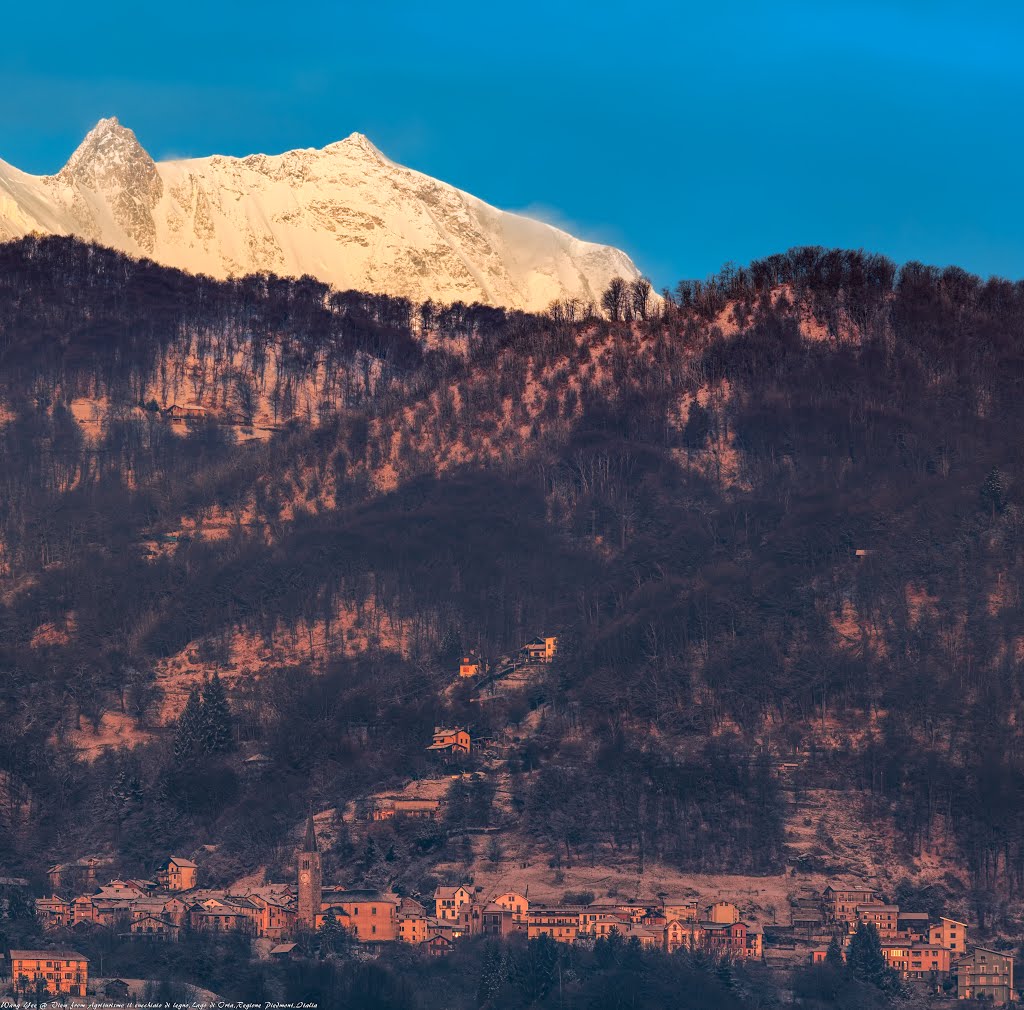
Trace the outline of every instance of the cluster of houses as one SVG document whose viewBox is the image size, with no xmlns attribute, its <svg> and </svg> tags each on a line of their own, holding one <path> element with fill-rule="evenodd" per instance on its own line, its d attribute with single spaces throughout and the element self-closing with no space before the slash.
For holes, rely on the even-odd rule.
<svg viewBox="0 0 1024 1010">
<path fill-rule="evenodd" d="M 502 658 L 496 667 L 497 676 L 524 665 L 549 664 L 554 660 L 558 650 L 558 636 L 540 636 L 523 645 L 514 656 Z M 461 657 L 459 662 L 458 673 L 460 679 L 478 678 L 490 672 L 488 664 L 472 649 L 469 654 Z"/>
<path fill-rule="evenodd" d="M 792 912 L 793 926 L 821 938 L 834 936 L 839 940 L 844 952 L 859 924 L 873 924 L 878 934 L 882 953 L 888 965 L 904 979 L 931 982 L 936 988 L 954 978 L 959 999 L 983 999 L 996 1003 L 1007 1003 L 1016 998 L 1013 977 L 1013 958 L 1011 954 L 977 946 L 968 948 L 966 922 L 943 916 L 934 917 L 925 912 L 908 910 L 882 900 L 873 888 L 857 884 L 837 883 L 824 888 L 818 901 L 799 902 Z M 811 962 L 824 962 L 828 950 L 823 946 L 811 951 Z"/>
<path fill-rule="evenodd" d="M 764 957 L 764 937 L 760 925 L 745 921 L 736 905 L 724 900 L 703 907 L 690 898 L 615 900 L 585 904 L 531 902 L 527 891 L 509 890 L 484 898 L 482 890 L 463 885 L 438 886 L 430 908 L 408 897 L 365 889 L 348 889 L 323 884 L 320 849 L 312 816 L 297 854 L 297 882 L 216 890 L 198 888 L 197 865 L 189 859 L 173 856 L 158 869 L 153 880 L 117 879 L 67 900 L 55 893 L 35 903 L 45 929 L 103 925 L 127 939 L 174 943 L 183 929 L 219 933 L 237 931 L 272 941 L 271 956 L 291 956 L 297 949 L 296 941 L 332 923 L 344 928 L 352 941 L 372 948 L 395 942 L 413 944 L 429 955 L 444 955 L 462 937 L 473 935 L 547 937 L 562 943 L 590 942 L 614 934 L 647 948 L 672 952 L 681 948 L 705 950 L 733 960 Z M 923 981 L 949 989 L 954 979 L 958 998 L 1007 1003 L 1015 999 L 1012 954 L 968 944 L 968 926 L 960 920 L 905 909 L 886 902 L 869 886 L 832 883 L 814 898 L 798 899 L 793 909 L 791 930 L 819 940 L 837 939 L 843 952 L 861 922 L 875 925 L 886 962 L 905 979 Z M 88 982 L 88 959 L 72 950 L 11 951 L 12 982 L 24 992 L 39 987 L 54 993 L 84 996 Z M 58 886 L 73 880 L 94 885 L 101 860 L 89 859 L 50 868 L 51 883 Z M 406 801 L 414 805 L 401 816 L 432 816 L 436 801 Z M 828 948 L 819 945 L 810 955 L 811 962 L 825 961 Z M 381 817 L 400 814 L 396 806 Z"/>
<path fill-rule="evenodd" d="M 238 931 L 274 942 L 270 955 L 292 953 L 297 938 L 323 928 L 329 919 L 345 929 L 352 941 L 373 946 L 398 941 L 418 946 L 429 955 L 445 954 L 460 937 L 477 935 L 547 937 L 569 944 L 608 936 L 614 931 L 627 940 L 635 938 L 643 947 L 673 951 L 682 947 L 707 949 L 734 958 L 761 958 L 763 938 L 760 927 L 743 921 L 735 905 L 721 901 L 701 909 L 694 900 L 667 898 L 608 902 L 587 905 L 531 903 L 528 895 L 510 889 L 485 900 L 467 885 L 439 886 L 430 909 L 410 898 L 366 889 L 349 889 L 323 884 L 320 852 L 314 822 L 310 816 L 297 858 L 298 884 L 271 884 L 212 890 L 198 887 L 196 864 L 187 858 L 171 857 L 150 880 L 118 879 L 68 900 L 56 894 L 36 901 L 37 914 L 46 930 L 98 926 L 117 931 L 123 938 L 153 942 L 175 942 L 183 929 L 216 933 Z M 75 994 L 63 984 L 83 986 L 87 968 L 83 957 L 62 971 L 25 960 L 26 977 L 52 983 L 54 990 Z M 58 955 L 52 952 L 34 952 L 51 963 Z M 429 814 L 415 810 L 412 816 Z"/>
<path fill-rule="evenodd" d="M 708 950 L 735 959 L 762 957 L 763 936 L 759 926 L 742 921 L 738 908 L 729 902 L 717 902 L 701 909 L 695 900 L 670 898 L 642 899 L 585 904 L 553 904 L 530 902 L 528 894 L 510 890 L 483 901 L 465 885 L 437 887 L 432 915 L 418 903 L 403 899 L 400 921 L 400 938 L 423 944 L 430 953 L 445 953 L 461 936 L 482 934 L 502 937 L 521 932 L 531 939 L 547 936 L 561 943 L 585 942 L 608 937 L 614 932 L 626 940 L 636 939 L 642 947 L 672 952 L 681 948 Z"/>
<path fill-rule="evenodd" d="M 173 856 L 158 870 L 153 880 L 119 879 L 70 899 L 55 894 L 36 900 L 36 912 L 44 928 L 50 930 L 88 926 L 102 926 L 116 931 L 125 938 L 162 942 L 175 942 L 183 928 L 215 932 L 239 930 L 258 937 L 281 938 L 291 934 L 295 925 L 294 888 L 286 884 L 247 887 L 238 891 L 201 889 L 197 885 L 197 866 L 192 860 Z"/>
</svg>

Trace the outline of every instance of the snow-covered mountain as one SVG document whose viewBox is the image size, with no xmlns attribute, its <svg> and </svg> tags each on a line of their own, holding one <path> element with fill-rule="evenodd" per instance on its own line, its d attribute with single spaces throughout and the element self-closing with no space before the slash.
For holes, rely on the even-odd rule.
<svg viewBox="0 0 1024 1010">
<path fill-rule="evenodd" d="M 114 118 L 100 120 L 56 176 L 31 176 L 0 160 L 0 241 L 31 233 L 69 234 L 185 270 L 221 277 L 266 271 L 295 276 L 309 274 L 335 286 L 409 296 L 415 300 L 476 301 L 535 310 L 562 296 L 596 300 L 612 278 L 639 276 L 633 262 L 620 250 L 580 240 L 541 221 L 496 209 L 469 194 L 388 160 L 360 133 L 321 149 L 237 158 L 220 156 L 156 163 L 131 132 Z"/>
</svg>

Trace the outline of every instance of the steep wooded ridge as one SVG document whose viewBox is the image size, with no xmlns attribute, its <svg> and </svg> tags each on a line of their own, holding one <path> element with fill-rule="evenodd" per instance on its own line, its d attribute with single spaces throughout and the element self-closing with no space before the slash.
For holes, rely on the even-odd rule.
<svg viewBox="0 0 1024 1010">
<path fill-rule="evenodd" d="M 241 158 L 223 156 L 155 162 L 130 130 L 113 118 L 100 120 L 57 174 L 34 177 L 0 161 L 0 241 L 30 234 L 70 235 L 185 270 L 221 278 L 268 271 L 287 276 L 312 276 L 338 287 L 442 301 L 476 301 L 522 309 L 545 309 L 552 300 L 569 297 L 594 302 L 613 277 L 636 278 L 639 272 L 626 255 L 614 248 L 580 240 L 541 221 L 496 209 L 468 193 L 392 162 L 359 133 L 325 147 Z"/>
<path fill-rule="evenodd" d="M 1022 522 L 1020 508 L 1024 285 L 838 251 L 800 249 L 679 290 L 640 319 L 575 318 L 572 305 L 540 317 L 464 303 L 443 308 L 265 275 L 218 282 L 53 237 L 0 246 L 0 645 L 4 859 L 34 871 L 34 859 L 107 846 L 141 867 L 180 845 L 216 839 L 223 875 L 277 859 L 307 803 L 336 807 L 427 770 L 431 727 L 458 721 L 483 739 L 515 734 L 504 770 L 525 833 L 560 859 L 625 852 L 695 871 L 768 872 L 793 864 L 777 770 L 785 762 L 798 791 L 855 789 L 873 823 L 888 825 L 908 872 L 940 843 L 951 854 L 946 885 L 986 918 L 1020 896 L 1024 881 Z M 239 751 L 183 768 L 169 739 L 188 687 L 215 668 L 229 685 Z M 543 679 L 483 705 L 451 681 L 462 648 L 497 658 L 543 631 L 560 635 L 559 657 Z M 258 784 L 242 774 L 242 757 L 262 754 Z M 163 412 L 174 403 L 196 405 L 185 422 Z M 385 871 L 364 853 L 366 879 Z M 403 856 L 384 868 L 401 883 Z"/>
</svg>

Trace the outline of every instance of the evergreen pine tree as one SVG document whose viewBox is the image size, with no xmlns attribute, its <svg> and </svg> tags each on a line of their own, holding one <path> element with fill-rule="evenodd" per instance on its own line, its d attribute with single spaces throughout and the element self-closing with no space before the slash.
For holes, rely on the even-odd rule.
<svg viewBox="0 0 1024 1010">
<path fill-rule="evenodd" d="M 481 967 L 481 974 L 478 988 L 477 999 L 479 1006 L 484 1007 L 496 1000 L 502 987 L 508 979 L 508 967 L 506 954 L 503 945 L 499 943 L 488 944 L 484 954 Z"/>
<path fill-rule="evenodd" d="M 202 690 L 202 725 L 201 742 L 203 750 L 209 753 L 224 753 L 232 750 L 234 742 L 231 712 L 223 685 L 215 669 L 211 678 L 205 681 Z"/>
<path fill-rule="evenodd" d="M 833 967 L 838 968 L 843 967 L 844 963 L 842 948 L 837 934 L 833 933 L 832 937 L 827 949 L 825 957 L 825 963 Z"/>
<path fill-rule="evenodd" d="M 1009 482 L 1005 474 L 997 468 L 993 468 L 988 474 L 980 491 L 980 495 L 984 506 L 990 511 L 993 517 L 998 513 L 1002 513 L 1005 509 L 1008 501 Z"/>
<path fill-rule="evenodd" d="M 888 966 L 882 953 L 879 934 L 874 924 L 861 922 L 851 940 L 847 953 L 847 963 L 851 972 L 856 978 L 887 991 L 896 988 L 896 975 Z"/>
<path fill-rule="evenodd" d="M 184 709 L 178 720 L 174 742 L 174 762 L 180 767 L 191 765 L 196 761 L 202 750 L 203 722 L 202 704 L 199 689 L 193 686 Z"/>
<path fill-rule="evenodd" d="M 334 907 L 329 907 L 324 916 L 324 920 L 317 933 L 317 939 L 319 951 L 322 958 L 329 954 L 336 953 L 341 949 L 344 930 L 337 919 Z"/>
</svg>

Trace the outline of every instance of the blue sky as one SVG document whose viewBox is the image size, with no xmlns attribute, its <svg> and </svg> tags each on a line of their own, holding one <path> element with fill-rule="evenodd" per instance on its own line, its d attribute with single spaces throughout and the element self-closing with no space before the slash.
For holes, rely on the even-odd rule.
<svg viewBox="0 0 1024 1010">
<path fill-rule="evenodd" d="M 704 3 L 464 2 L 389 0 L 370 2 L 140 4 L 109 0 L 94 5 L 58 1 L 6 9 L 0 71 L 0 157 L 30 172 L 55 172 L 98 117 L 117 115 L 156 158 L 320 146 L 360 130 L 397 161 L 457 185 L 503 208 L 530 211 L 586 236 L 624 247 L 660 287 L 802 243 L 868 248 L 898 259 L 957 264 L 978 273 L 1024 278 L 1024 205 L 1019 194 L 1024 151 L 1024 5 L 994 2 L 791 0 Z"/>
</svg>

